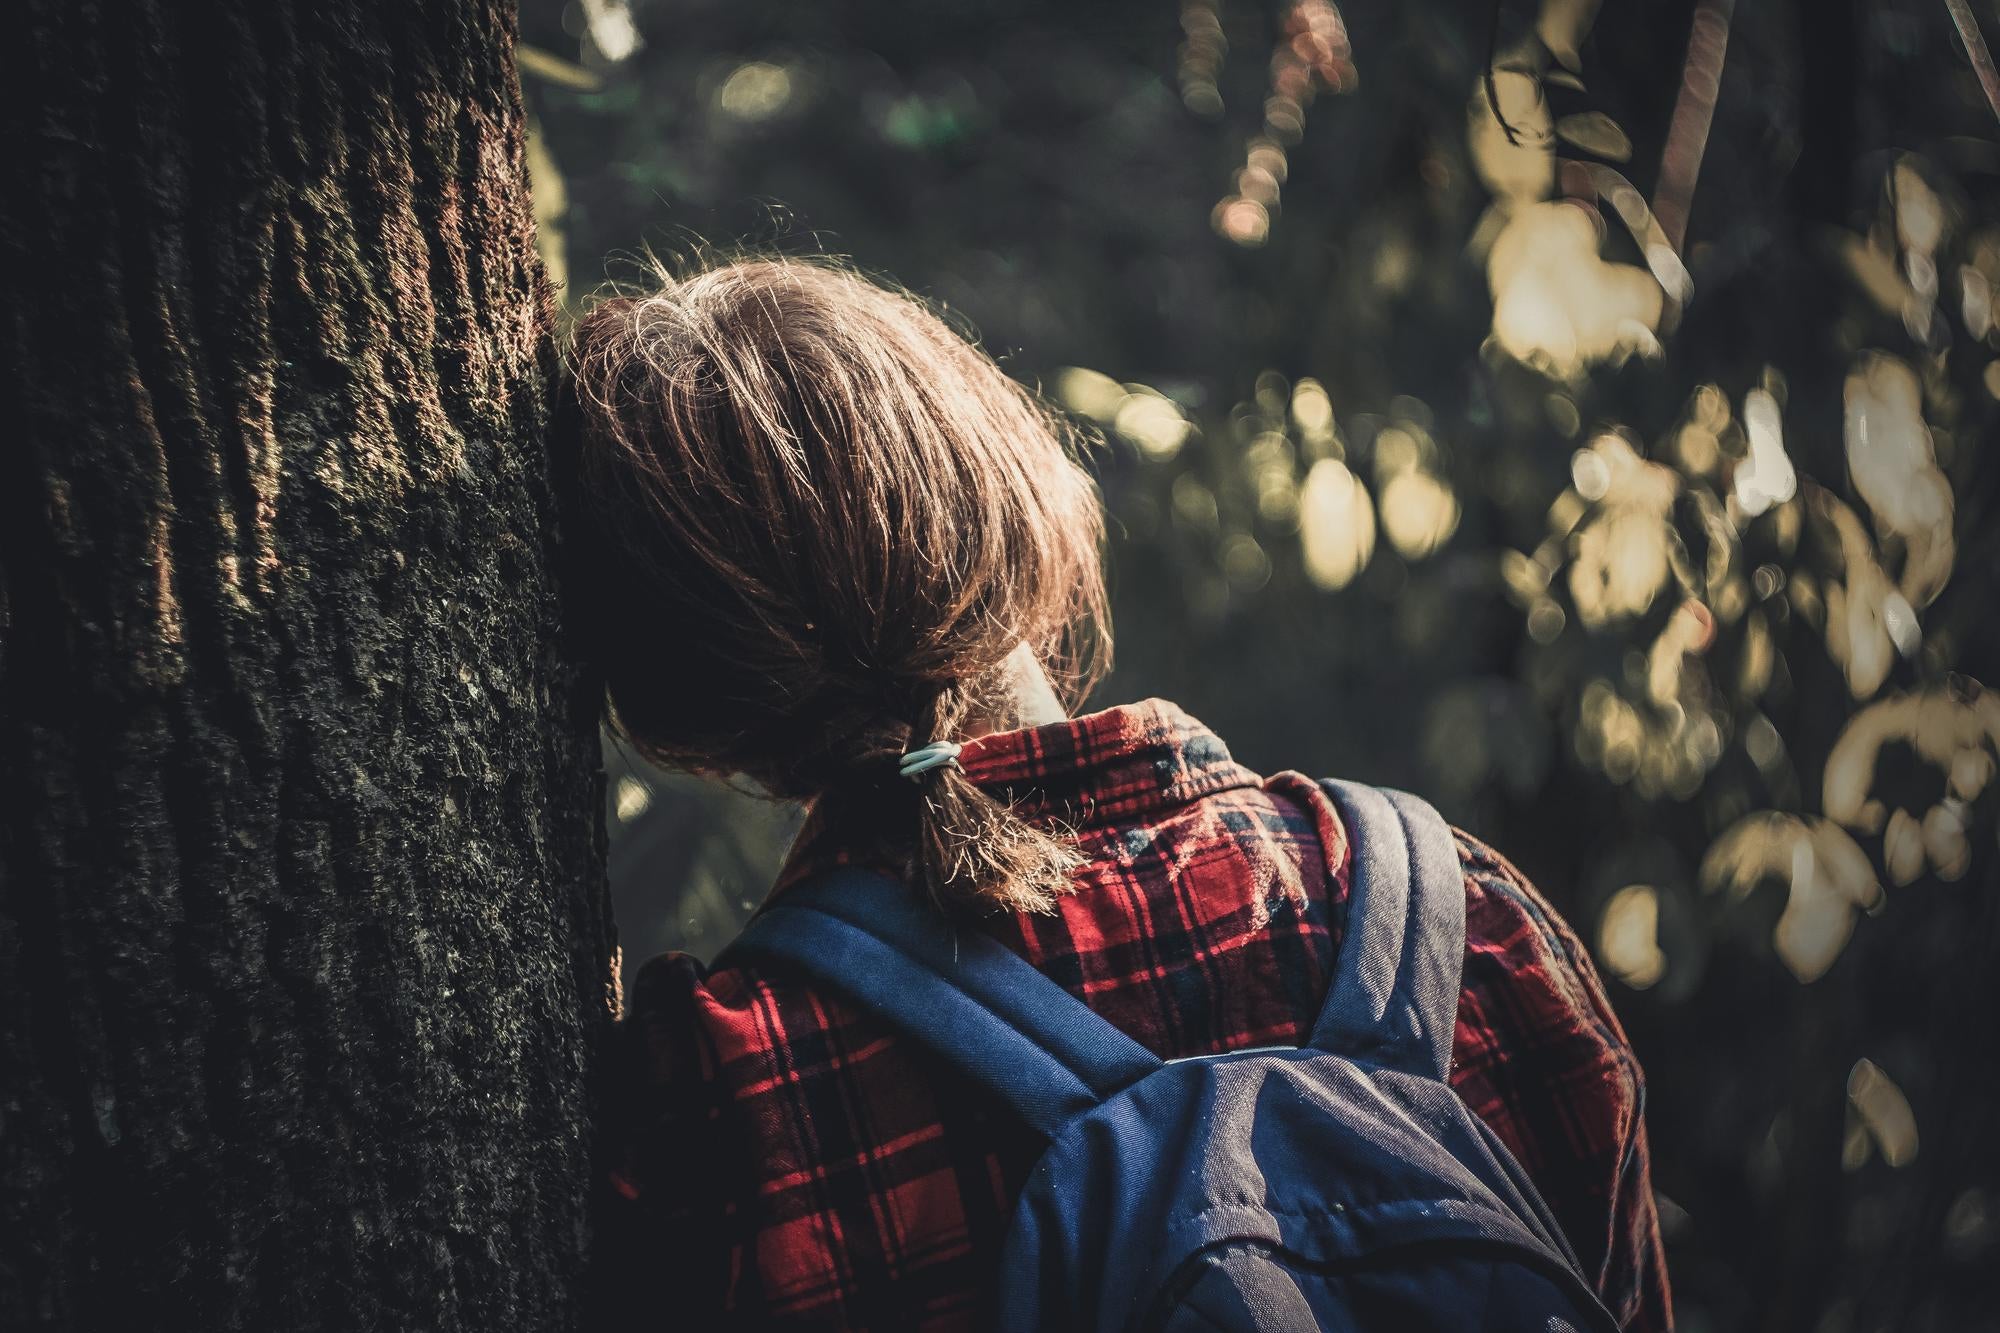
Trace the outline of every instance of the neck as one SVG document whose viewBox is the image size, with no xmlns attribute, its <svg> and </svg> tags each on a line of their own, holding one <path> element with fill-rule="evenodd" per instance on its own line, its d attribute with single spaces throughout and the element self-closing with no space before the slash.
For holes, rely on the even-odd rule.
<svg viewBox="0 0 2000 1333">
<path fill-rule="evenodd" d="M 1009 656 L 1002 665 L 991 718 L 982 718 L 965 728 L 964 735 L 968 739 L 1006 729 L 1029 728 L 1066 720 L 1068 716 L 1039 661 L 1027 643 L 1023 641 Z"/>
</svg>

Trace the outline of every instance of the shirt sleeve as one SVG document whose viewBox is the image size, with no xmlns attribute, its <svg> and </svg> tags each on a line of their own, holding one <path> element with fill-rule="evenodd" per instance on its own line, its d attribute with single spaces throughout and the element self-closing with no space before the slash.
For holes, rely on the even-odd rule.
<svg viewBox="0 0 2000 1333">
<path fill-rule="evenodd" d="M 668 954 L 646 963 L 633 987 L 627 1017 L 617 1025 L 600 1058 L 592 1194 L 593 1231 L 587 1287 L 588 1328 L 649 1327 L 670 1310 L 676 1323 L 697 1329 L 723 1326 L 731 1265 L 731 1234 L 723 1219 L 726 1144 L 721 1142 L 712 1052 L 694 1015 L 694 999 L 705 978 L 701 963 L 685 954 Z"/>
<path fill-rule="evenodd" d="M 1510 1148 L 1542 1193 L 1607 1306 L 1625 1329 L 1651 1333 L 1672 1328 L 1669 1289 L 1653 1191 L 1644 1118 L 1645 1078 L 1589 955 L 1570 927 L 1516 867 L 1486 845 L 1461 832 L 1460 850 L 1467 881 L 1467 950 L 1452 1074 L 1454 1088 Z"/>
</svg>

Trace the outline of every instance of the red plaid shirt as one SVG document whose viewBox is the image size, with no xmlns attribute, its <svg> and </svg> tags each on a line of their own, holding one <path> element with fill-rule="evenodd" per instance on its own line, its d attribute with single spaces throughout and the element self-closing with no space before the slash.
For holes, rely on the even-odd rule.
<svg viewBox="0 0 2000 1333">
<path fill-rule="evenodd" d="M 685 1325 L 940 1331 L 980 1326 L 1012 1204 L 1043 1145 L 990 1098 L 875 1019 L 803 979 L 751 966 L 710 972 L 687 955 L 666 955 L 642 969 L 611 1065 L 597 1290 L 621 1310 L 684 1311 Z M 989 916 L 983 927 L 1163 1059 L 1305 1041 L 1321 1005 L 1345 915 L 1351 847 L 1334 807 L 1315 782 L 1294 772 L 1263 779 L 1234 762 L 1219 739 L 1173 705 L 1155 701 L 968 742 L 960 759 L 969 778 L 1031 813 L 1059 813 L 1077 829 L 1087 862 L 1056 914 Z M 1631 1330 L 1670 1328 L 1666 1275 L 1649 1175 L 1641 1073 L 1582 945 L 1515 868 L 1462 833 L 1468 940 L 1450 1081 L 1532 1175 L 1609 1307 Z M 848 855 L 835 828 L 807 828 L 774 891 Z"/>
</svg>

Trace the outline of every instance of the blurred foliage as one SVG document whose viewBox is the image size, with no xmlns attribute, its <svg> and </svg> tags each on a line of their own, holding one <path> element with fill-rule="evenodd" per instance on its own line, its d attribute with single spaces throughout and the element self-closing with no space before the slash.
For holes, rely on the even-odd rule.
<svg viewBox="0 0 2000 1333">
<path fill-rule="evenodd" d="M 958 312 L 1012 370 L 1100 429 L 1120 662 L 1101 700 L 1170 695 L 1216 727 L 1247 763 L 1409 785 L 1513 854 L 1592 943 L 1650 1075 L 1649 1124 L 1683 1327 L 1856 1329 L 1999 1327 L 2000 1071 L 1988 1018 L 2000 996 L 2000 857 L 1995 844 L 2000 666 L 1996 443 L 2000 430 L 2000 113 L 1979 82 L 1976 12 L 1955 0 L 1514 4 L 1117 0 L 1091 4 L 528 1 L 523 18 L 539 216 L 554 270 L 586 290 L 612 253 L 710 242 L 843 252 Z M 797 814 L 645 768 L 612 750 L 613 871 L 627 951 L 718 948 L 767 885 Z"/>
</svg>

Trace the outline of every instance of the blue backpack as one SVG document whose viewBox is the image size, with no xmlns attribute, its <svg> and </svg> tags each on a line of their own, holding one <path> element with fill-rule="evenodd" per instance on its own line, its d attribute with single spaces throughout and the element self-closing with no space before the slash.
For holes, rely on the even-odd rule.
<svg viewBox="0 0 2000 1333">
<path fill-rule="evenodd" d="M 1306 1047 L 1254 1049 L 1162 1062 L 988 935 L 954 927 L 902 884 L 850 869 L 795 886 L 751 922 L 730 952 L 784 962 L 852 998 L 1008 1103 L 1049 1142 L 1017 1204 L 1001 1259 L 995 1325 L 999 1330 L 1218 1331 L 1337 1329 L 1465 1333 L 1469 1330 L 1617 1330 L 1520 1165 L 1446 1084 L 1464 948 L 1464 886 L 1454 838 L 1437 812 L 1412 796 L 1328 782 L 1355 843 L 1350 905 L 1328 998 Z"/>
</svg>

